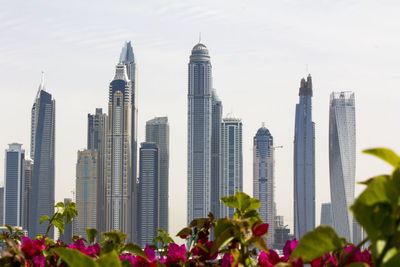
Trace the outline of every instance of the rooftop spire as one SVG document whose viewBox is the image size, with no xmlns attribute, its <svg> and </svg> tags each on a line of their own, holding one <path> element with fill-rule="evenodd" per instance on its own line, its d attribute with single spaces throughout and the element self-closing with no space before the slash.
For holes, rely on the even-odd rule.
<svg viewBox="0 0 400 267">
<path fill-rule="evenodd" d="M 42 71 L 41 74 L 41 81 L 37 92 L 36 97 L 35 99 L 39 98 L 40 92 L 40 91 L 44 90 L 42 91 L 45 91 L 45 84 L 44 71 Z"/>
<path fill-rule="evenodd" d="M 120 57 L 120 63 L 124 63 L 124 64 L 128 63 L 132 63 L 135 62 L 135 59 L 132 46 L 131 43 L 131 41 L 127 41 L 122 49 Z"/>
</svg>

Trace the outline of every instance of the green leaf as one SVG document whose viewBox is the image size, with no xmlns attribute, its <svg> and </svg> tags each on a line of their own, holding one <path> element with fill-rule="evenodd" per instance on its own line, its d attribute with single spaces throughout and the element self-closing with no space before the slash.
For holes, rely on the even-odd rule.
<svg viewBox="0 0 400 267">
<path fill-rule="evenodd" d="M 302 258 L 303 262 L 309 262 L 312 260 L 320 257 L 327 253 L 337 249 L 340 249 L 344 247 L 346 243 L 343 239 L 339 238 L 335 231 L 331 227 L 326 225 L 322 225 L 311 231 L 305 234 L 296 247 L 291 255 L 290 260 L 293 260 L 298 257 Z"/>
<path fill-rule="evenodd" d="M 263 237 L 259 236 L 258 237 L 254 237 L 251 239 L 253 244 L 257 246 L 259 248 L 268 253 L 268 246 L 266 241 Z"/>
<path fill-rule="evenodd" d="M 54 206 L 57 208 L 64 208 L 64 203 L 63 202 L 59 202 Z"/>
<path fill-rule="evenodd" d="M 47 220 L 50 221 L 50 217 L 47 215 L 43 215 L 40 219 L 40 224 L 41 224 L 45 221 Z"/>
<path fill-rule="evenodd" d="M 147 259 L 147 257 L 144 252 L 140 246 L 134 243 L 128 243 L 123 247 L 123 251 L 127 251 L 139 256 L 145 259 Z"/>
<path fill-rule="evenodd" d="M 119 267 L 121 266 L 121 262 L 117 253 L 115 250 L 111 251 L 111 252 L 101 255 L 100 258 L 95 262 L 99 265 L 97 266 L 106 267 L 112 266 L 115 267 Z"/>
<path fill-rule="evenodd" d="M 153 238 L 152 242 L 154 243 L 158 242 L 162 242 L 163 240 L 162 236 L 157 236 Z"/>
<path fill-rule="evenodd" d="M 222 197 L 221 199 L 224 204 L 229 207 L 232 207 L 237 209 L 239 208 L 239 204 L 237 200 L 237 197 L 235 196 L 225 196 L 227 197 Z"/>
<path fill-rule="evenodd" d="M 370 265 L 363 262 L 356 262 L 352 263 L 348 265 L 345 266 L 347 267 L 370 267 Z"/>
<path fill-rule="evenodd" d="M 5 223 L 5 225 L 8 230 L 10 234 L 13 234 L 13 229 L 10 225 L 6 225 Z M 45 214 L 45 216 L 46 216 L 46 215 Z"/>
<path fill-rule="evenodd" d="M 179 233 L 175 236 L 181 236 L 192 235 L 192 229 L 190 227 L 186 227 L 184 228 L 178 232 Z"/>
<path fill-rule="evenodd" d="M 400 164 L 400 158 L 393 150 L 385 148 L 376 148 L 372 149 L 368 149 L 363 151 L 363 153 L 370 154 L 375 156 L 383 160 L 388 163 L 394 167 L 398 167 Z"/>
<path fill-rule="evenodd" d="M 233 232 L 231 228 L 227 228 L 225 231 L 216 236 L 215 240 L 211 249 L 210 255 L 213 255 L 222 248 L 228 244 L 234 239 L 234 235 L 231 233 Z"/>
<path fill-rule="evenodd" d="M 93 259 L 77 250 L 73 249 L 65 248 L 60 248 L 54 248 L 53 251 L 57 253 L 63 261 L 64 261 L 71 267 L 79 267 L 83 266 L 88 267 L 96 267 L 97 265 L 94 261 Z"/>
<path fill-rule="evenodd" d="M 56 213 L 55 215 L 54 213 L 54 218 L 52 222 L 52 224 L 61 232 L 59 233 L 63 233 L 64 231 L 64 227 L 65 223 L 64 222 L 64 218 L 62 214 L 58 213 Z"/>
<path fill-rule="evenodd" d="M 93 243 L 96 237 L 97 237 L 97 233 L 98 233 L 97 229 L 90 228 L 86 228 L 87 237 L 90 243 Z"/>
</svg>

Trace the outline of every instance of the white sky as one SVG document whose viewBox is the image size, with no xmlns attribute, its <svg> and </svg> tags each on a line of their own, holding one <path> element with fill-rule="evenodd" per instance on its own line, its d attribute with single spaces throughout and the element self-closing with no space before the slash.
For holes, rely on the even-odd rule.
<svg viewBox="0 0 400 267">
<path fill-rule="evenodd" d="M 360 181 L 377 174 L 390 171 L 390 167 L 372 157 L 359 153 L 365 148 L 381 146 L 390 147 L 400 153 L 400 126 L 399 122 L 400 86 L 399 50 L 400 44 L 400 4 L 396 1 L 349 0 L 337 1 L 250 1 L 240 0 L 218 1 L 32 1 L 12 1 L 0 0 L 0 89 L 1 95 L 0 114 L 0 149 L 5 150 L 11 142 L 21 142 L 29 152 L 30 111 L 40 80 L 41 70 L 45 71 L 47 88 L 56 100 L 56 202 L 71 196 L 74 189 L 76 152 L 86 147 L 87 113 L 93 113 L 96 107 L 106 108 L 109 84 L 114 74 L 114 68 L 125 40 L 132 40 L 139 70 L 138 75 L 139 118 L 138 141 L 144 141 L 145 121 L 157 116 L 168 116 L 170 125 L 170 231 L 174 236 L 186 223 L 187 66 L 191 49 L 198 42 L 198 34 L 202 32 L 202 42 L 209 48 L 213 69 L 213 82 L 224 107 L 224 114 L 232 112 L 243 120 L 244 190 L 252 195 L 252 139 L 263 121 L 271 132 L 276 145 L 283 145 L 282 149 L 276 150 L 275 197 L 279 214 L 284 215 L 287 225 L 293 226 L 293 144 L 295 105 L 298 101 L 299 80 L 311 72 L 314 87 L 313 116 L 316 126 L 316 197 L 317 225 L 320 219 L 320 203 L 329 202 L 328 127 L 329 95 L 331 91 L 350 90 L 355 91 L 357 132 L 357 165 L 356 180 Z M 0 184 L 4 174 L 4 152 L 0 156 Z"/>
</svg>

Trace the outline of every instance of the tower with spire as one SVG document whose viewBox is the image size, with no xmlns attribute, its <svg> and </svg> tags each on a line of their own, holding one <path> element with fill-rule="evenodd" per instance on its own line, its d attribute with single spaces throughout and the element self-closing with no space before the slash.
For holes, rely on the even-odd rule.
<svg viewBox="0 0 400 267">
<path fill-rule="evenodd" d="M 28 234 L 32 238 L 39 234 L 45 234 L 47 226 L 44 224 L 39 224 L 40 218 L 44 215 L 54 214 L 55 184 L 55 102 L 50 93 L 46 91 L 44 80 L 44 75 L 42 72 L 42 79 L 32 107 L 31 116 L 31 149 L 30 154 L 34 164 L 33 164 L 31 197 L 29 203 L 29 217 Z M 49 237 L 53 238 L 53 231 L 50 230 Z"/>
</svg>

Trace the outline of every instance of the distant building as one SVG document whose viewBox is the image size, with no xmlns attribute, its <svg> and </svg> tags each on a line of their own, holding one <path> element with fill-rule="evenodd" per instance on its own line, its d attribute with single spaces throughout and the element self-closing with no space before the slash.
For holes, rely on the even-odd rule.
<svg viewBox="0 0 400 267">
<path fill-rule="evenodd" d="M 296 106 L 295 133 L 294 142 L 294 233 L 296 238 L 299 239 L 306 233 L 314 229 L 315 227 L 315 125 L 312 119 L 312 97 L 313 93 L 312 84 L 312 79 L 310 75 L 308 75 L 307 80 L 302 79 L 299 91 L 299 102 Z"/>
<path fill-rule="evenodd" d="M 329 126 L 329 159 L 330 181 L 332 212 L 333 226 L 339 236 L 344 237 L 348 240 L 352 240 L 353 236 L 353 216 L 349 209 L 354 202 L 356 155 L 356 136 L 355 113 L 355 101 L 353 92 L 332 92 L 330 99 Z"/>
<path fill-rule="evenodd" d="M 138 243 L 143 247 L 147 244 L 151 244 L 153 239 L 157 234 L 157 229 L 159 224 L 158 220 L 159 204 L 159 190 L 160 178 L 159 174 L 160 166 L 160 153 L 157 144 L 144 142 L 146 143 L 141 143 L 140 154 L 139 175 L 138 205 Z"/>
<path fill-rule="evenodd" d="M 3 226 L 4 224 L 4 187 L 0 187 L 0 226 Z"/>
<path fill-rule="evenodd" d="M 72 244 L 73 230 L 73 222 L 68 222 L 70 223 L 65 224 L 64 229 L 64 233 L 60 233 L 60 240 L 65 243 L 70 244 Z M 66 207 L 68 204 L 68 202 L 72 202 L 72 199 L 70 198 L 64 198 L 64 206 Z M 75 217 L 74 220 L 78 218 L 76 217 Z"/>
<path fill-rule="evenodd" d="M 107 115 L 103 113 L 101 108 L 96 108 L 95 114 L 88 114 L 88 132 L 87 149 L 92 150 L 97 150 L 98 154 L 97 167 L 97 178 L 96 176 L 97 184 L 97 189 L 96 223 L 96 227 L 99 233 L 105 232 L 105 193 L 104 189 L 105 187 L 104 180 L 105 164 L 104 166 L 105 156 L 105 141 L 106 125 Z"/>
<path fill-rule="evenodd" d="M 32 186 L 31 197 L 29 203 L 29 227 L 28 231 L 30 239 L 39 234 L 45 234 L 47 227 L 46 223 L 40 224 L 40 218 L 44 215 L 50 215 L 54 213 L 55 197 L 55 160 L 55 101 L 50 93 L 45 90 L 43 77 L 31 111 L 31 158 L 34 162 L 32 178 Z M 54 237 L 54 231 L 50 230 L 49 236 L 52 240 Z"/>
<path fill-rule="evenodd" d="M 187 199 L 187 218 L 189 223 L 196 218 L 202 218 L 207 216 L 211 209 L 211 154 L 212 114 L 212 68 L 209 53 L 207 47 L 203 44 L 199 43 L 194 46 L 192 50 L 188 67 L 189 74 L 188 89 L 188 161 L 187 170 L 188 174 Z"/>
<path fill-rule="evenodd" d="M 243 191 L 243 164 L 242 141 L 242 123 L 240 119 L 229 116 L 231 117 L 224 118 L 221 124 L 221 175 L 219 187 L 220 191 L 220 198 L 231 195 L 235 195 L 236 191 Z M 220 205 L 220 214 L 221 218 L 226 217 L 233 218 L 234 211 L 236 210 L 225 205 Z"/>
<path fill-rule="evenodd" d="M 32 184 L 33 166 L 33 162 L 30 158 L 25 158 L 24 165 L 24 181 L 23 202 L 23 209 L 24 213 L 23 220 L 23 229 L 28 229 L 29 225 L 30 211 L 29 207 L 31 198 Z"/>
<path fill-rule="evenodd" d="M 222 102 L 217 95 L 216 91 L 214 88 L 212 91 L 212 119 L 211 152 L 211 211 L 216 219 L 221 218 L 220 213 L 220 208 L 222 204 L 220 198 L 220 190 L 221 168 L 221 131 L 222 115 L 223 109 Z"/>
<path fill-rule="evenodd" d="M 96 190 L 97 188 L 98 154 L 98 150 L 87 150 L 78 151 L 76 169 L 76 205 L 78 212 L 78 216 L 74 220 L 75 227 L 74 232 L 75 235 L 86 237 L 86 228 L 96 228 L 96 220 L 97 204 L 96 206 L 97 194 Z"/>
<path fill-rule="evenodd" d="M 320 224 L 323 225 L 328 225 L 333 226 L 332 214 L 332 210 L 331 203 L 322 203 L 321 206 L 321 215 Z"/>
<path fill-rule="evenodd" d="M 269 224 L 269 238 L 267 239 L 269 244 L 274 244 L 275 228 L 274 190 L 274 155 L 273 138 L 268 129 L 263 126 L 257 132 L 253 140 L 253 197 L 260 200 L 260 204 L 259 213 L 262 221 Z"/>
<path fill-rule="evenodd" d="M 146 122 L 146 143 L 155 143 L 159 150 L 159 173 L 158 196 L 158 227 L 168 232 L 168 222 L 169 218 L 168 214 L 169 210 L 169 126 L 167 117 L 157 117 L 153 119 Z"/>
<path fill-rule="evenodd" d="M 24 178 L 24 166 L 25 152 L 22 148 L 22 145 L 17 143 L 9 144 L 9 149 L 6 149 L 5 158 L 5 176 L 4 183 L 5 181 L 4 203 L 4 214 L 5 224 L 12 226 L 17 226 L 22 227 L 24 214 L 23 207 Z"/>
</svg>

